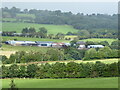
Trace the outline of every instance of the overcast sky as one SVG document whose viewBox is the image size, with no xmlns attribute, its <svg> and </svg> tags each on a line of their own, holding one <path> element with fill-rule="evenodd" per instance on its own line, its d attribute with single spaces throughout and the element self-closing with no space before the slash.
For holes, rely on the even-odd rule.
<svg viewBox="0 0 120 90">
<path fill-rule="evenodd" d="M 3 2 L 118 2 L 120 0 L 0 0 Z"/>
<path fill-rule="evenodd" d="M 36 2 L 38 0 L 34 0 L 34 3 L 33 0 L 29 0 L 29 2 L 25 1 L 27 2 L 12 2 L 13 0 L 12 1 L 8 0 L 6 0 L 11 2 L 6 2 L 5 1 L 5 0 L 4 1 L 3 3 L 2 1 L 2 7 L 8 7 L 10 8 L 14 6 L 22 9 L 28 8 L 26 9 L 34 9 L 32 8 L 37 9 L 44 10 L 48 9 L 46 10 L 52 10 L 52 11 L 56 10 L 60 10 L 64 12 L 72 11 L 70 12 L 75 13 L 82 13 L 89 14 L 94 13 L 109 14 L 114 14 L 118 12 L 118 4 L 117 0 L 114 0 L 114 3 L 113 1 L 112 3 L 113 0 L 110 0 L 111 2 L 93 2 L 94 0 L 93 1 L 89 0 L 92 2 L 75 2 L 76 0 L 73 2 L 40 2 L 42 0 L 39 0 L 39 2 Z M 86 1 L 88 0 L 83 0 Z M 16 0 L 18 1 L 20 0 Z M 65 0 L 67 1 L 69 0 Z M 107 0 L 103 0 L 105 1 Z"/>
</svg>

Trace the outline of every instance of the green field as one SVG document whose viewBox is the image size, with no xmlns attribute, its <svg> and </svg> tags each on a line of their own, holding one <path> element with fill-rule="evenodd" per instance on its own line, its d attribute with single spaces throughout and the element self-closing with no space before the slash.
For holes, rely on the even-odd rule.
<svg viewBox="0 0 120 90">
<path fill-rule="evenodd" d="M 89 78 L 73 79 L 15 79 L 15 81 L 17 88 L 118 88 L 118 79 L 117 77 L 113 77 L 111 78 Z M 2 87 L 5 88 L 9 88 L 10 80 L 11 79 L 2 79 Z"/>
<path fill-rule="evenodd" d="M 35 19 L 35 15 L 33 14 L 18 14 L 15 16 L 20 17 L 30 17 Z"/>
<path fill-rule="evenodd" d="M 49 34 L 58 34 L 56 33 L 61 32 L 65 34 L 68 32 L 76 32 L 78 31 L 71 26 L 67 25 L 54 25 L 40 24 L 26 23 L 8 23 L 4 22 L 6 23 L 2 23 L 2 30 L 5 31 L 17 31 L 19 34 L 21 32 L 23 28 L 28 27 L 33 27 L 37 30 L 35 31 L 39 31 L 40 26 L 41 27 L 45 27 L 48 31 Z"/>
<path fill-rule="evenodd" d="M 94 62 L 99 61 L 106 64 L 110 64 L 116 62 L 117 63 L 118 62 L 118 58 L 113 58 L 115 59 L 99 59 L 95 60 L 97 59 L 93 60 L 88 60 L 84 61 L 82 60 L 73 60 L 61 61 L 54 61 L 46 62 L 50 64 L 55 64 L 56 62 L 65 63 L 71 62 L 80 63 L 96 63 Z"/>
<path fill-rule="evenodd" d="M 92 41 L 97 42 L 106 41 L 110 42 L 108 43 L 111 44 L 111 42 L 116 41 L 118 39 L 114 39 L 102 38 L 92 38 L 90 39 L 79 40 L 82 41 L 86 41 L 84 42 L 88 41 Z"/>
<path fill-rule="evenodd" d="M 55 64 L 57 62 L 61 63 L 65 63 L 66 64 L 70 62 L 81 63 L 96 63 L 94 62 L 99 61 L 106 64 L 116 63 L 114 62 L 118 63 L 118 59 L 116 58 L 114 59 L 103 59 L 99 60 L 101 59 L 97 60 L 86 61 L 80 60 L 74 60 L 60 61 L 44 61 L 36 62 L 22 63 L 16 65 L 23 65 L 34 64 L 41 65 L 41 63 L 44 64 L 42 63 L 46 64 L 44 63 Z M 4 64 L 5 66 L 9 66 L 13 64 Z"/>
<path fill-rule="evenodd" d="M 2 41 L 5 41 L 17 39 L 18 41 L 22 40 L 20 41 L 47 41 L 60 42 L 70 42 L 67 40 L 58 39 L 54 39 L 42 38 L 32 38 L 28 37 L 30 38 L 26 37 L 14 37 L 6 36 L 2 36 Z"/>
<path fill-rule="evenodd" d="M 15 46 L 7 45 L 3 44 L 2 49 L 4 51 L 37 51 L 44 52 L 48 50 L 49 49 L 51 48 L 42 47 L 38 47 L 32 46 L 34 47 L 28 46 Z"/>
<path fill-rule="evenodd" d="M 16 19 L 14 18 L 2 18 L 3 21 L 16 21 Z"/>
</svg>

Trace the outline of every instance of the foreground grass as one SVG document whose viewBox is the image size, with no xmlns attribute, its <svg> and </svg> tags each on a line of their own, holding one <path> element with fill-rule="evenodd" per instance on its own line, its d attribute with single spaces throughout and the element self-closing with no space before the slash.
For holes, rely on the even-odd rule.
<svg viewBox="0 0 120 90">
<path fill-rule="evenodd" d="M 41 24 L 27 23 L 8 23 L 4 22 L 6 23 L 2 23 L 2 30 L 5 31 L 15 31 L 19 33 L 21 32 L 23 28 L 28 27 L 33 27 L 37 30 L 35 31 L 39 31 L 40 26 L 41 27 L 45 27 L 48 31 L 49 34 L 58 34 L 56 33 L 61 32 L 65 34 L 68 32 L 76 32 L 78 31 L 71 26 L 67 25 L 53 25 Z"/>
<path fill-rule="evenodd" d="M 109 78 L 89 78 L 73 79 L 15 79 L 15 83 L 18 89 L 19 88 L 118 88 L 118 78 L 116 77 L 113 77 Z M 9 88 L 9 85 L 11 81 L 11 79 L 2 79 L 2 87 L 5 88 Z"/>
</svg>

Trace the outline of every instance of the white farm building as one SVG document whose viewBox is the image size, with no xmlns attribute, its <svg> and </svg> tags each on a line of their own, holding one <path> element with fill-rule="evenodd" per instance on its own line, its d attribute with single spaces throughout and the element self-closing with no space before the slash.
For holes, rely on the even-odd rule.
<svg viewBox="0 0 120 90">
<path fill-rule="evenodd" d="M 87 48 L 104 48 L 104 46 L 102 45 L 88 45 Z"/>
</svg>

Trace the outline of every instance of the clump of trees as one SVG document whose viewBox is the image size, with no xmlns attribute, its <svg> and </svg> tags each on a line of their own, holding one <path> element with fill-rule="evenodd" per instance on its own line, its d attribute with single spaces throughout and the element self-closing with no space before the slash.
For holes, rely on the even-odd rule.
<svg viewBox="0 0 120 90">
<path fill-rule="evenodd" d="M 44 52 L 38 52 L 40 51 L 36 52 L 35 51 L 33 52 L 34 51 L 29 52 L 21 51 L 14 53 L 16 54 L 11 54 L 9 58 L 5 57 L 7 56 L 2 55 L 2 63 L 4 64 L 19 63 L 37 62 L 40 61 L 56 61 L 71 60 L 86 60 L 101 59 L 117 58 L 119 58 L 119 52 L 120 50 L 114 49 L 109 48 L 111 47 L 106 46 L 103 48 L 98 48 L 94 49 L 96 48 L 84 49 L 78 50 L 77 48 L 73 46 L 74 47 L 68 47 L 58 48 L 60 49 L 56 48 L 51 48 L 47 50 L 47 51 L 43 53 Z"/>
<path fill-rule="evenodd" d="M 118 52 L 119 54 L 119 50 L 115 50 L 110 48 L 111 47 L 105 46 L 104 48 L 100 48 L 98 51 L 94 48 L 92 48 L 86 51 L 85 54 L 84 59 L 83 57 L 84 60 L 95 59 L 101 59 L 114 58 L 118 58 L 119 57 Z"/>
<path fill-rule="evenodd" d="M 58 62 L 54 64 L 44 63 L 46 64 L 41 64 L 40 66 L 36 64 L 30 64 L 26 66 L 22 65 L 17 66 L 19 65 L 14 64 L 10 66 L 6 66 L 4 65 L 2 66 L 3 72 L 2 78 L 42 78 L 40 79 L 45 78 L 87 78 L 92 77 L 90 78 L 99 77 L 118 77 L 120 74 L 119 70 L 120 68 L 117 66 L 120 66 L 120 61 L 117 63 L 106 64 L 98 61 L 95 63 L 80 63 L 70 62 L 66 64 L 64 63 L 58 63 Z"/>
<path fill-rule="evenodd" d="M 45 52 L 47 53 L 39 52 L 35 52 L 31 51 L 31 52 L 20 51 L 15 53 L 16 54 L 11 54 L 9 58 L 5 57 L 7 56 L 2 56 L 2 62 L 3 64 L 18 63 L 26 63 L 30 62 L 45 61 L 56 61 L 65 60 L 64 52 L 62 50 L 56 49 L 50 49 Z"/>
</svg>

